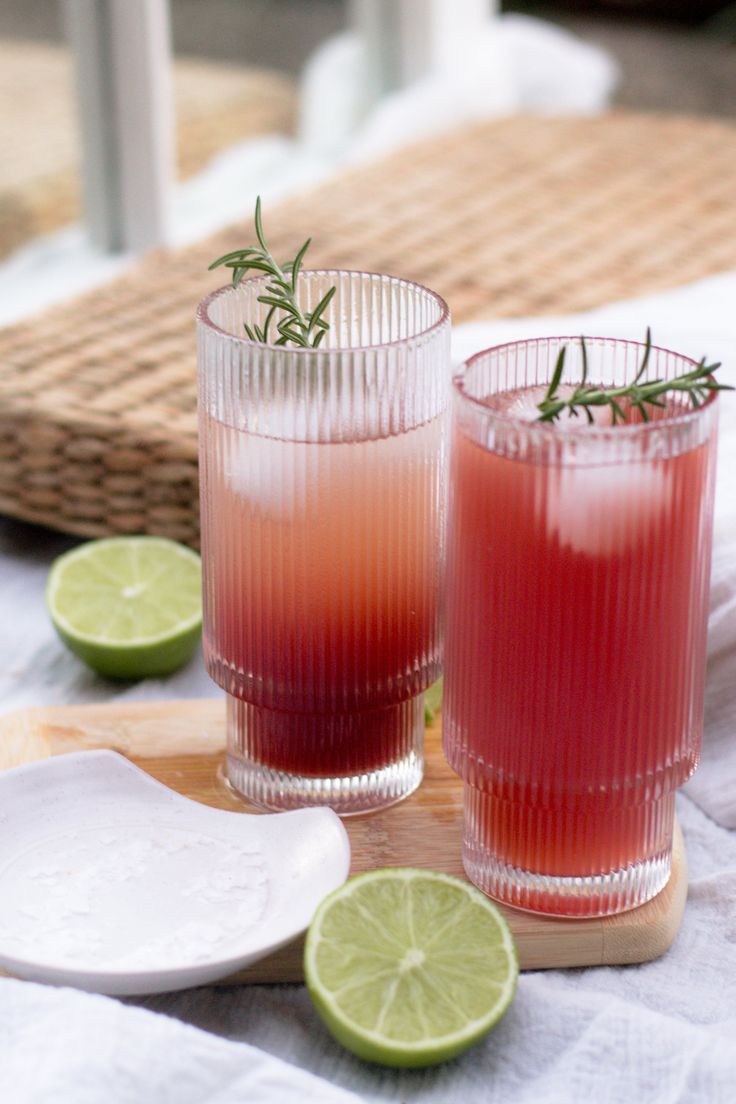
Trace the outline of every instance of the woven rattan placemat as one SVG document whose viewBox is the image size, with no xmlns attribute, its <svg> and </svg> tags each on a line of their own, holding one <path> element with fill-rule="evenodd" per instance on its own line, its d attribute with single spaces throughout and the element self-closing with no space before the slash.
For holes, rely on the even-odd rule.
<svg viewBox="0 0 736 1104">
<path fill-rule="evenodd" d="M 266 212 L 268 234 L 276 252 L 286 255 L 310 233 L 315 237 L 309 263 L 390 272 L 427 283 L 448 299 L 456 322 L 485 317 L 573 311 L 674 286 L 736 265 L 736 126 L 711 120 L 617 114 L 591 119 L 514 118 L 488 122 L 424 142 L 342 176 Z M 220 252 L 251 240 L 251 227 L 245 223 L 178 253 L 154 254 L 121 280 L 0 333 L 0 511 L 84 536 L 134 531 L 164 534 L 196 544 L 198 530 L 193 312 L 199 299 L 218 281 L 205 267 Z"/>
</svg>

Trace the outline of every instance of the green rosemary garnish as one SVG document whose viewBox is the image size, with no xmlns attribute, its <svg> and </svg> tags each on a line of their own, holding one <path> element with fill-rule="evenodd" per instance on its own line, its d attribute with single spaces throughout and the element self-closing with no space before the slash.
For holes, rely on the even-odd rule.
<svg viewBox="0 0 736 1104">
<path fill-rule="evenodd" d="M 314 348 L 319 346 L 330 326 L 323 316 L 337 290 L 334 286 L 330 288 L 313 310 L 305 314 L 300 308 L 297 297 L 297 280 L 311 237 L 302 245 L 294 260 L 280 265 L 276 262 L 266 244 L 263 230 L 260 197 L 257 197 L 255 212 L 255 230 L 259 246 L 231 251 L 209 264 L 209 271 L 222 264 L 232 270 L 232 286 L 236 287 L 247 272 L 262 272 L 270 277 L 264 294 L 257 296 L 259 302 L 269 307 L 262 326 L 243 324 L 250 341 L 270 343 L 270 325 L 275 320 L 278 337 L 273 343 L 281 346 L 291 343 L 299 347 Z"/>
<path fill-rule="evenodd" d="M 645 348 L 641 363 L 633 382 L 621 387 L 604 387 L 587 383 L 588 359 L 584 336 L 580 338 L 582 357 L 582 378 L 568 398 L 559 397 L 558 391 L 563 375 L 567 346 L 562 346 L 559 352 L 552 378 L 542 401 L 537 404 L 539 421 L 555 422 L 565 409 L 569 416 L 577 417 L 582 409 L 591 425 L 595 422 L 590 407 L 610 406 L 613 425 L 629 420 L 620 400 L 627 401 L 631 409 L 637 410 L 645 423 L 650 420 L 649 407 L 666 408 L 661 396 L 669 392 L 684 392 L 695 409 L 702 404 L 710 392 L 722 390 L 735 390 L 730 386 L 716 381 L 713 376 L 721 363 L 707 364 L 705 356 L 692 371 L 670 379 L 644 379 L 651 353 L 651 330 L 647 328 Z"/>
</svg>

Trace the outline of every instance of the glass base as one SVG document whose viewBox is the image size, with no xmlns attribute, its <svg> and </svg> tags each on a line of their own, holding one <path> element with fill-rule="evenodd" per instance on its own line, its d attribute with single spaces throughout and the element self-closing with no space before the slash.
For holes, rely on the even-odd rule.
<svg viewBox="0 0 736 1104">
<path fill-rule="evenodd" d="M 329 806 L 341 816 L 383 809 L 405 798 L 421 784 L 423 772 L 424 694 L 385 709 L 338 715 L 297 714 L 260 708 L 227 695 L 227 778 L 236 791 L 254 803 L 271 810 L 284 810 L 312 806 Z"/>
<path fill-rule="evenodd" d="M 620 810 L 617 817 L 601 818 L 600 813 L 587 817 L 578 815 L 574 833 L 561 815 L 550 809 L 532 810 L 518 803 L 503 802 L 488 794 L 466 786 L 463 864 L 469 879 L 488 896 L 519 909 L 569 918 L 591 918 L 619 913 L 642 905 L 662 891 L 670 877 L 674 815 L 674 793 L 643 806 Z M 505 833 L 498 831 L 501 821 L 508 832 L 509 806 L 517 813 L 519 826 L 523 823 L 526 832 L 516 835 L 515 854 L 499 854 L 499 842 Z M 548 870 L 528 869 L 513 859 L 525 855 L 545 855 Z M 619 865 L 613 857 L 625 853 L 642 855 L 638 861 Z M 573 855 L 560 865 L 563 840 Z M 568 872 L 561 872 L 560 866 L 568 865 Z"/>
</svg>

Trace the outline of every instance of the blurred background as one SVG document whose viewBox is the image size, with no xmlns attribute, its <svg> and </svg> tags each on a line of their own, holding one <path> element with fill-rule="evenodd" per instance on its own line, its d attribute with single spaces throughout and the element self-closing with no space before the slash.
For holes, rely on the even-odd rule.
<svg viewBox="0 0 736 1104">
<path fill-rule="evenodd" d="M 171 0 L 168 7 L 173 64 L 176 176 L 181 182 L 196 177 L 221 151 L 263 136 L 315 138 L 310 151 L 323 156 L 345 153 L 337 139 L 331 146 L 330 127 L 346 127 L 345 119 L 325 123 L 322 114 L 300 104 L 300 81 L 308 62 L 355 25 L 358 0 Z M 79 220 L 83 205 L 82 145 L 73 53 L 69 45 L 67 0 L 2 0 L 0 15 L 0 262 L 30 240 Z M 592 99 L 581 96 L 581 111 L 608 107 L 732 117 L 736 114 L 736 4 L 709 0 L 571 0 L 540 4 L 531 0 L 507 0 L 494 6 L 497 19 L 513 19 L 515 50 L 524 35 L 531 36 L 532 19 L 570 33 L 578 43 L 594 47 L 614 63 L 615 75 Z M 533 91 L 508 105 L 512 109 L 545 109 L 576 109 L 542 88 L 534 100 Z M 341 67 L 334 50 L 317 76 L 313 100 Z M 164 234 L 160 227 L 144 235 L 144 246 Z M 123 248 L 126 242 L 107 239 L 108 248 Z M 489 114 L 503 109 L 503 101 L 489 104 Z M 426 0 L 427 9 L 442 7 L 442 0 Z M 200 225 L 203 232 L 213 227 L 213 219 Z"/>
<path fill-rule="evenodd" d="M 736 52 L 731 48 L 736 42 L 736 4 L 718 0 L 559 0 L 555 3 L 540 3 L 535 0 L 502 0 L 502 12 L 519 12 L 549 20 L 574 31 L 586 40 L 608 48 L 620 62 L 623 78 L 615 102 L 644 109 L 704 112 L 720 115 L 736 115 Z M 176 56 L 202 58 L 225 64 L 266 66 L 288 76 L 296 77 L 310 54 L 324 39 L 345 27 L 349 16 L 347 0 L 170 0 L 173 44 Z M 14 42 L 60 44 L 64 40 L 60 0 L 4 0 L 0 12 L 0 33 L 5 51 Z"/>
</svg>

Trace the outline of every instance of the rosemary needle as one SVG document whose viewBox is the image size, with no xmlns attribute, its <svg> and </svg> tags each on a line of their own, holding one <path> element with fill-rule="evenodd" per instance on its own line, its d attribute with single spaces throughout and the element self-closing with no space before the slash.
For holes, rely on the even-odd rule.
<svg viewBox="0 0 736 1104">
<path fill-rule="evenodd" d="M 232 285 L 236 288 L 246 273 L 263 273 L 269 277 L 265 292 L 257 297 L 258 301 L 269 308 L 261 325 L 244 323 L 245 332 L 252 342 L 271 343 L 270 327 L 274 323 L 278 334 L 273 343 L 282 346 L 290 343 L 298 347 L 315 348 L 319 346 L 330 327 L 324 316 L 331 301 L 337 290 L 335 286 L 330 288 L 313 310 L 305 313 L 300 309 L 297 293 L 298 276 L 311 239 L 307 239 L 297 253 L 295 259 L 279 266 L 266 244 L 262 221 L 261 200 L 259 195 L 255 209 L 255 229 L 258 246 L 235 250 L 223 255 L 209 265 L 209 271 L 221 265 L 232 269 Z"/>
<path fill-rule="evenodd" d="M 577 417 L 582 410 L 591 425 L 594 421 L 591 407 L 610 406 L 612 425 L 629 420 L 620 400 L 628 402 L 631 408 L 638 411 L 643 421 L 649 421 L 651 409 L 666 407 L 661 397 L 669 392 L 685 393 L 694 408 L 700 407 L 710 392 L 735 389 L 714 379 L 714 374 L 721 363 L 707 364 L 705 356 L 690 372 L 668 379 L 645 379 L 652 347 L 651 332 L 647 327 L 645 347 L 641 363 L 632 382 L 621 387 L 606 387 L 588 383 L 588 359 L 584 336 L 580 338 L 582 357 L 581 380 L 567 397 L 559 395 L 559 387 L 562 382 L 567 346 L 560 348 L 551 380 L 542 401 L 537 404 L 539 421 L 554 422 L 567 410 L 568 416 Z"/>
</svg>

